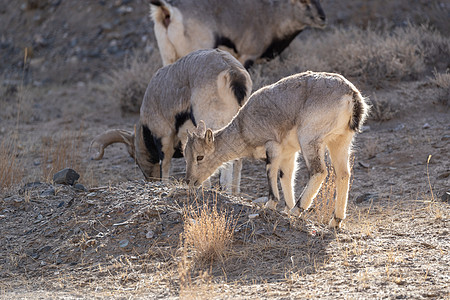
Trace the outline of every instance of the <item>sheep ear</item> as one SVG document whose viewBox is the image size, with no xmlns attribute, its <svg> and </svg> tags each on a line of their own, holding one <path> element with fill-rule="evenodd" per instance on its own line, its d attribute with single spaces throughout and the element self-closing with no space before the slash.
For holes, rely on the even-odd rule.
<svg viewBox="0 0 450 300">
<path fill-rule="evenodd" d="M 194 134 L 188 129 L 186 129 L 186 132 L 189 139 L 192 139 Z"/>
<path fill-rule="evenodd" d="M 196 129 L 195 134 L 199 137 L 204 137 L 206 130 L 206 126 L 203 120 L 200 120 L 200 121 L 197 126 Z"/>
<path fill-rule="evenodd" d="M 206 131 L 205 136 L 205 140 L 208 145 L 212 145 L 214 141 L 214 136 L 212 130 L 208 128 Z"/>
</svg>

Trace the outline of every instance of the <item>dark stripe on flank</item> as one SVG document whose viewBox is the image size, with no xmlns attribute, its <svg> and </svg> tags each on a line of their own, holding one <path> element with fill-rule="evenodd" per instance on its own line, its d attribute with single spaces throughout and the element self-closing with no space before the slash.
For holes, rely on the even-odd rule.
<svg viewBox="0 0 450 300">
<path fill-rule="evenodd" d="M 236 46 L 229 38 L 222 36 L 220 36 L 216 35 L 215 38 L 214 48 L 218 48 L 220 46 L 224 46 L 231 49 L 236 53 L 238 53 Z"/>
<path fill-rule="evenodd" d="M 173 158 L 182 158 L 183 156 L 182 146 L 181 141 L 180 141 L 175 148 L 175 152 L 174 153 Z"/>
<path fill-rule="evenodd" d="M 277 56 L 286 48 L 287 48 L 292 41 L 301 31 L 301 30 L 295 32 L 291 34 L 289 34 L 282 38 L 277 38 L 273 39 L 271 43 L 267 48 L 260 58 L 272 59 Z"/>
<path fill-rule="evenodd" d="M 149 2 L 153 5 L 158 6 L 163 6 L 163 3 L 161 1 L 157 0 L 152 0 Z"/>
<path fill-rule="evenodd" d="M 175 127 L 176 133 L 178 133 L 180 128 L 191 118 L 191 112 L 189 111 L 186 111 L 176 114 L 175 119 Z"/>
<path fill-rule="evenodd" d="M 231 81 L 230 86 L 232 90 L 239 105 L 240 106 L 242 106 L 244 100 L 247 95 L 247 85 L 246 87 L 247 80 L 246 76 L 242 73 L 238 71 L 233 70 L 229 72 L 230 80 Z"/>
<path fill-rule="evenodd" d="M 142 133 L 144 142 L 147 149 L 148 155 L 148 161 L 153 164 L 159 163 L 159 156 L 157 147 L 155 143 L 154 138 L 151 132 L 147 126 L 143 125 L 142 128 Z"/>
</svg>

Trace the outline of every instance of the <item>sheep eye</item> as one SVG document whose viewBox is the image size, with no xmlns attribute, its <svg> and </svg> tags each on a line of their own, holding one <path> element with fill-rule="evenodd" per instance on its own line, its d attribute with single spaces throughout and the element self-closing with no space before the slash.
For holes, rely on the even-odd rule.
<svg viewBox="0 0 450 300">
<path fill-rule="evenodd" d="M 203 160 L 204 156 L 197 156 L 197 161 L 199 161 Z"/>
</svg>

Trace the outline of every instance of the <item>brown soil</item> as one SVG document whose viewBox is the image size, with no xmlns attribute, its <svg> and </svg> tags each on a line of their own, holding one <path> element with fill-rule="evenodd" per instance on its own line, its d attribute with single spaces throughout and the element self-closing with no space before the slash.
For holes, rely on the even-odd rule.
<svg viewBox="0 0 450 300">
<path fill-rule="evenodd" d="M 109 128 L 125 128 L 131 130 L 138 116 L 121 114 L 118 103 L 106 99 L 101 75 L 122 64 L 132 50 L 155 47 L 146 1 L 49 1 L 34 1 L 38 7 L 19 7 L 27 1 L 0 1 L 1 71 L 4 83 L 1 88 L 0 139 L 18 138 L 18 158 L 25 170 L 20 186 L 0 192 L 0 299 L 81 299 L 104 298 L 150 299 L 185 298 L 266 298 L 297 299 L 301 297 L 333 299 L 349 298 L 448 299 L 450 276 L 450 208 L 447 193 L 450 187 L 450 122 L 448 106 L 442 99 L 442 91 L 426 76 L 415 81 L 386 83 L 381 90 L 363 86 L 363 93 L 387 101 L 392 117 L 384 122 L 368 120 L 364 132 L 356 136 L 348 216 L 341 231 L 330 230 L 317 219 L 323 212 L 315 211 L 298 221 L 276 212 L 262 210 L 253 200 L 267 195 L 263 162 L 246 161 L 244 165 L 241 197 L 232 197 L 213 191 L 191 193 L 178 183 L 144 183 L 142 174 L 120 145 L 110 146 L 101 161 L 90 161 L 89 144 L 94 136 Z M 182 264 L 180 236 L 183 232 L 184 208 L 194 203 L 216 205 L 236 221 L 232 246 L 222 258 L 211 263 L 198 263 L 188 267 Z M 70 143 L 71 147 L 62 151 L 76 162 L 72 165 L 81 175 L 80 182 L 88 191 L 79 191 L 70 186 L 54 184 L 42 174 L 53 166 L 56 159 L 49 141 Z M 297 182 L 297 196 L 307 181 L 307 172 L 301 159 Z M 350 8 L 345 5 L 344 14 L 331 14 L 330 21 L 345 25 Z M 174 178 L 183 178 L 184 172 L 183 159 L 174 160 Z M 23 64 L 24 47 L 33 47 L 33 55 Z M 405 8 L 398 5 L 396 13 L 403 16 Z M 180 278 L 189 279 L 180 285 Z M 418 1 L 427 9 L 428 3 Z M 359 12 L 369 9 L 363 5 Z"/>
</svg>

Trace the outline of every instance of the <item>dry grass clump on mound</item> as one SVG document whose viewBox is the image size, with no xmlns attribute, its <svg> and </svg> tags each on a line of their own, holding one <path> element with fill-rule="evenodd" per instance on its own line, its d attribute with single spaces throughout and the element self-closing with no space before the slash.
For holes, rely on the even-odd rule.
<svg viewBox="0 0 450 300">
<path fill-rule="evenodd" d="M 136 53 L 127 60 L 124 67 L 114 70 L 111 74 L 106 77 L 107 82 L 105 86 L 105 89 L 109 97 L 114 101 L 118 101 L 123 112 L 138 113 L 148 84 L 153 75 L 162 65 L 160 55 L 158 51 L 154 50 L 150 54 Z"/>
<path fill-rule="evenodd" d="M 327 32 L 314 32 L 302 40 L 298 40 L 292 45 L 284 56 L 269 63 L 257 66 L 253 72 L 254 83 L 255 89 L 275 81 L 287 75 L 308 70 L 332 72 L 336 72 L 376 87 L 382 85 L 384 81 L 394 81 L 415 79 L 433 67 L 446 68 L 450 57 L 450 38 L 442 36 L 440 33 L 425 26 L 410 25 L 390 30 L 386 28 L 380 29 L 363 29 L 354 27 L 346 28 L 332 28 Z"/>
<path fill-rule="evenodd" d="M 192 256 L 196 258 L 197 261 L 212 261 L 218 258 L 222 258 L 227 249 L 232 244 L 234 222 L 231 217 L 230 218 L 226 212 L 219 212 L 216 205 L 209 205 L 206 203 L 197 208 L 188 207 L 185 213 L 184 236 L 184 249 L 191 252 Z"/>
<path fill-rule="evenodd" d="M 8 188 L 20 182 L 23 175 L 23 169 L 22 165 L 17 157 L 18 155 L 17 143 L 15 140 L 8 138 L 4 138 L 0 145 L 0 191 L 4 189 Z"/>
</svg>

